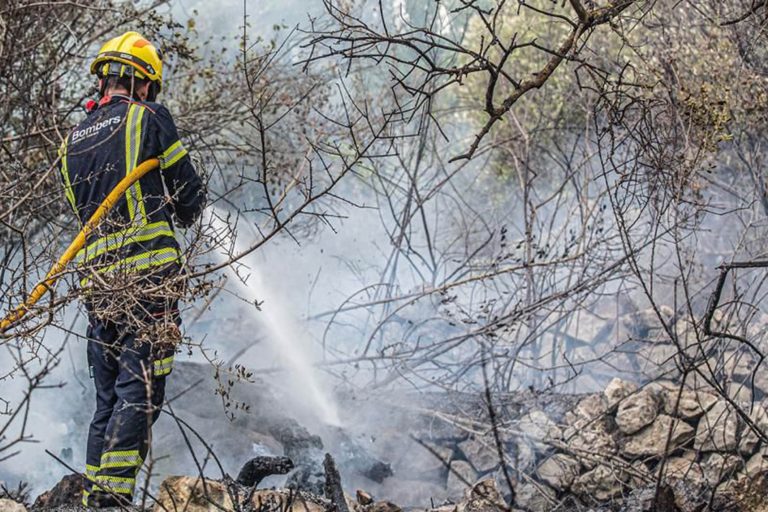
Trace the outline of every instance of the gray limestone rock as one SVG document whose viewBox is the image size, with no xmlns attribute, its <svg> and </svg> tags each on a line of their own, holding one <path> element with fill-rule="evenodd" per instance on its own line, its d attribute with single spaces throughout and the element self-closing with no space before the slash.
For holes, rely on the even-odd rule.
<svg viewBox="0 0 768 512">
<path fill-rule="evenodd" d="M 550 512 L 557 503 L 557 499 L 555 491 L 543 484 L 523 483 L 516 488 L 516 494 L 515 501 L 518 506 L 531 512 Z"/>
<path fill-rule="evenodd" d="M 719 401 L 700 419 L 696 432 L 694 447 L 698 450 L 705 452 L 719 451 L 722 452 L 734 452 L 738 447 L 738 438 L 740 422 L 737 413 L 724 401 Z"/>
<path fill-rule="evenodd" d="M 450 467 L 447 479 L 446 487 L 450 496 L 459 497 L 463 495 L 465 490 L 475 484 L 478 476 L 471 464 L 466 461 L 455 460 L 450 463 Z"/>
<path fill-rule="evenodd" d="M 573 484 L 572 489 L 575 494 L 589 500 L 606 501 L 616 498 L 622 494 L 623 484 L 627 481 L 628 475 L 623 471 L 601 464 L 576 479 Z"/>
<path fill-rule="evenodd" d="M 650 391 L 644 389 L 628 396 L 620 402 L 616 416 L 616 423 L 620 431 L 626 434 L 632 434 L 651 424 L 656 418 L 658 414 L 658 403 L 655 395 Z"/>
<path fill-rule="evenodd" d="M 696 391 L 689 389 L 667 389 L 662 392 L 663 404 L 663 409 L 666 414 L 688 420 L 698 418 L 708 411 L 719 400 L 715 394 L 704 391 Z"/>
<path fill-rule="evenodd" d="M 555 489 L 561 491 L 569 489 L 574 480 L 580 473 L 580 464 L 578 460 L 566 454 L 554 454 L 539 465 L 536 472 L 540 479 Z"/>
<path fill-rule="evenodd" d="M 637 391 L 638 387 L 635 383 L 623 380 L 615 377 L 606 387 L 603 393 L 608 408 L 611 409 L 624 399 Z"/>
<path fill-rule="evenodd" d="M 624 454 L 631 458 L 646 456 L 655 457 L 661 457 L 675 450 L 683 445 L 693 437 L 695 431 L 692 427 L 681 420 L 663 414 L 658 416 L 653 423 L 631 437 L 622 445 L 621 449 Z"/>
</svg>

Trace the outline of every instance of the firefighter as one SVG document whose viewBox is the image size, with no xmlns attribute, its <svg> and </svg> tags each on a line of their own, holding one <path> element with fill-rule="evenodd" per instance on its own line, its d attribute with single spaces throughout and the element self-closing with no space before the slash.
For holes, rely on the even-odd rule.
<svg viewBox="0 0 768 512">
<path fill-rule="evenodd" d="M 151 426 L 159 415 L 164 396 L 166 378 L 171 373 L 176 345 L 180 338 L 178 306 L 179 288 L 170 284 L 183 283 L 181 251 L 175 236 L 175 226 L 190 227 L 200 215 L 205 201 L 205 188 L 194 168 L 167 108 L 155 101 L 162 88 L 163 65 L 160 51 L 137 32 L 128 32 L 105 43 L 89 68 L 98 79 L 100 100 L 86 105 L 87 117 L 68 134 L 60 149 L 60 169 L 66 197 L 82 226 L 121 179 L 146 158 L 157 157 L 161 165 L 130 187 L 97 231 L 92 234 L 76 258 L 84 301 L 89 316 L 87 355 L 96 390 L 96 410 L 89 428 L 86 459 L 86 480 L 83 497 L 85 507 L 127 506 L 132 501 L 137 475 L 148 452 Z"/>
</svg>

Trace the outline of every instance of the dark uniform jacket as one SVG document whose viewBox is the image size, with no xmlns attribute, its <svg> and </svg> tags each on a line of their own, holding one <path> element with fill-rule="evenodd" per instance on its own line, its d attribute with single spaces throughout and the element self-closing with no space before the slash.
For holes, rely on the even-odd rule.
<svg viewBox="0 0 768 512">
<path fill-rule="evenodd" d="M 174 224 L 186 227 L 192 224 L 201 212 L 205 201 L 205 188 L 179 138 L 175 125 L 168 110 L 158 103 L 135 101 L 126 96 L 116 95 L 102 100 L 67 137 L 60 150 L 60 168 L 66 195 L 81 224 L 85 223 L 120 180 L 146 159 L 156 156 L 161 161 L 160 169 L 151 171 L 128 189 L 98 230 L 89 237 L 76 259 L 81 272 L 81 285 L 86 286 L 96 273 L 108 274 L 120 271 L 139 272 L 180 262 L 181 253 L 174 231 Z"/>
</svg>

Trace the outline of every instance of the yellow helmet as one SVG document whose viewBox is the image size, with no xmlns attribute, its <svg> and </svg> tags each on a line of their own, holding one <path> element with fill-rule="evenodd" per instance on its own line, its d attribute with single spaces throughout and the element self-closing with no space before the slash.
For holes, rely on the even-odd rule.
<svg viewBox="0 0 768 512">
<path fill-rule="evenodd" d="M 162 53 L 147 40 L 137 32 L 130 31 L 112 39 L 102 46 L 97 56 L 91 64 L 90 72 L 103 79 L 108 76 L 129 77 L 133 76 L 140 79 L 147 79 L 153 84 L 158 93 L 162 87 Z"/>
</svg>

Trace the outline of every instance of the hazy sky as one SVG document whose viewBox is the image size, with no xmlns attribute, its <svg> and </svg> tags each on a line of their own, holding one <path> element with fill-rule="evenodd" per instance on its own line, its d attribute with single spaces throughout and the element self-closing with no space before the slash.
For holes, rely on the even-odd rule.
<svg viewBox="0 0 768 512">
<path fill-rule="evenodd" d="M 220 0 L 216 2 L 211 2 L 207 0 L 175 0 L 173 9 L 175 14 L 182 20 L 193 15 L 193 11 L 197 10 L 199 14 L 197 18 L 197 27 L 201 34 L 212 35 L 236 34 L 242 30 L 242 24 L 244 5 L 243 0 Z M 322 11 L 322 0 L 245 0 L 245 9 L 248 15 L 252 30 L 264 35 L 271 33 L 271 27 L 275 24 L 284 24 L 291 26 L 307 22 L 307 11 L 316 15 Z"/>
</svg>

